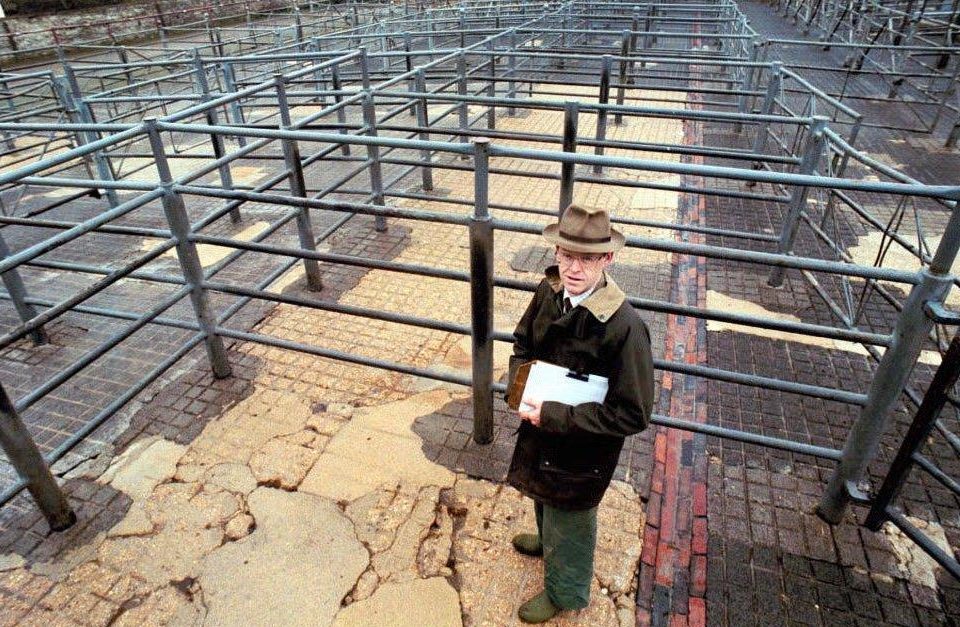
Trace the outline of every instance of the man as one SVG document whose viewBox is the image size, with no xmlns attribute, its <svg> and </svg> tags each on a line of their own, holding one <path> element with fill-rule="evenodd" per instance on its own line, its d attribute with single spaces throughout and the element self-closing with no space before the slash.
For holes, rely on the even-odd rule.
<svg viewBox="0 0 960 627">
<path fill-rule="evenodd" d="M 555 246 L 557 266 L 550 266 L 515 331 L 514 355 L 510 359 L 510 381 L 522 363 L 539 359 L 580 372 L 608 377 L 609 389 L 603 402 L 572 406 L 525 397 L 519 411 L 521 423 L 507 481 L 534 501 L 538 532 L 515 535 L 512 546 L 521 553 L 544 557 L 544 590 L 520 606 L 518 616 L 527 623 L 545 622 L 561 610 L 582 608 L 588 606 L 596 536 L 597 507 L 612 478 L 625 437 L 643 430 L 648 425 L 653 399 L 653 369 L 648 329 L 605 270 L 624 243 L 624 235 L 611 228 L 607 211 L 570 204 L 557 224 L 546 226 L 542 236 Z"/>
</svg>

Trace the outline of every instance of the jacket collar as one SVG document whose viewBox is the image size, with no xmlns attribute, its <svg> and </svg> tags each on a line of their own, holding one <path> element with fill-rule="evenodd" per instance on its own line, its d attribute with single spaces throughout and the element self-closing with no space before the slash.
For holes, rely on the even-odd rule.
<svg viewBox="0 0 960 627">
<path fill-rule="evenodd" d="M 608 274 L 604 272 L 597 287 L 580 305 L 588 310 L 601 322 L 607 322 L 625 300 L 625 294 Z M 547 268 L 545 272 L 547 281 L 555 294 L 563 291 L 563 285 L 559 273 L 558 266 L 554 265 Z"/>
</svg>

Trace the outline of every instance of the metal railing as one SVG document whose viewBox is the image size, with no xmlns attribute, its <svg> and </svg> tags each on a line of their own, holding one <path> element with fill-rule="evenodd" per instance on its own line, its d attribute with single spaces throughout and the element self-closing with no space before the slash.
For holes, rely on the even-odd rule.
<svg viewBox="0 0 960 627">
<path fill-rule="evenodd" d="M 499 290 L 533 290 L 534 284 L 492 274 L 492 256 L 497 232 L 538 235 L 545 219 L 567 204 L 579 186 L 670 191 L 710 199 L 731 198 L 783 208 L 779 235 L 613 215 L 620 228 L 653 227 L 677 237 L 627 237 L 628 248 L 707 258 L 765 269 L 774 285 L 786 274 L 803 278 L 830 306 L 838 324 L 813 324 L 675 303 L 655 296 L 632 294 L 629 301 L 650 316 L 675 315 L 858 343 L 883 353 L 871 387 L 865 391 L 754 374 L 722 366 L 656 359 L 660 371 L 843 403 L 860 415 L 843 448 L 657 415 L 653 423 L 836 461 L 838 469 L 820 508 L 827 519 L 838 519 L 868 461 L 935 322 L 924 312 L 943 299 L 953 280 L 948 270 L 960 244 L 960 227 L 950 211 L 937 252 L 916 248 L 918 268 L 900 269 L 853 262 L 827 226 L 836 217 L 861 220 L 902 244 L 906 241 L 873 211 L 908 202 L 955 205 L 960 187 L 922 184 L 872 161 L 854 147 L 857 113 L 778 65 L 749 57 L 749 46 L 682 59 L 671 48 L 633 47 L 653 31 L 584 28 L 575 2 L 534 14 L 478 7 L 469 20 L 456 10 L 435 11 L 431 28 L 415 31 L 401 19 L 381 33 L 350 33 L 321 38 L 322 50 L 271 48 L 250 56 L 198 51 L 189 57 L 88 66 L 64 61 L 69 92 L 90 116 L 70 123 L 1 122 L 0 132 L 26 137 L 56 129 L 82 137 L 82 144 L 0 172 L 0 190 L 10 194 L 25 186 L 111 192 L 93 218 L 47 220 L 41 206 L 31 217 L 0 216 L 0 223 L 29 235 L 48 228 L 58 232 L 0 250 L 0 275 L 19 321 L 0 336 L 0 352 L 29 336 L 42 343 L 45 328 L 64 314 L 80 313 L 118 322 L 111 336 L 41 382 L 20 391 L 7 414 L 26 416 L 57 390 L 147 326 L 174 330 L 176 340 L 145 372 L 44 454 L 47 465 L 58 461 L 192 349 L 203 344 L 215 375 L 230 376 L 229 342 L 252 342 L 473 387 L 476 441 L 490 441 L 493 408 L 492 345 L 512 338 L 492 331 L 492 304 Z M 473 336 L 473 371 L 469 377 L 266 335 L 235 322 L 237 313 L 254 302 L 281 303 Z M 299 263 L 312 290 L 322 287 L 324 265 L 344 264 L 471 284 L 471 324 L 270 292 L 272 282 Z M 471 244 L 470 268 L 446 268 L 322 251 L 317 245 L 355 215 L 373 216 L 380 231 L 394 218 L 466 228 Z M 710 125 L 742 138 L 742 148 L 650 141 L 642 143 L 611 139 L 609 131 L 635 121 L 666 119 L 686 125 Z M 150 237 L 150 246 L 120 265 L 56 258 L 56 253 L 83 240 L 105 237 Z M 490 176 L 555 184 L 557 203 L 539 207 L 490 200 Z M 843 308 L 852 280 L 888 294 L 901 310 L 885 323 L 859 318 Z M 248 242 L 216 235 L 212 227 L 254 205 L 271 209 L 269 224 Z M 141 310 L 95 303 L 93 297 L 132 279 L 157 291 Z M 81 287 L 62 299 L 35 294 L 30 276 L 38 269 L 55 269 L 84 279 Z M 556 132 L 498 129 L 498 122 L 521 112 L 554 115 Z M 473 177 L 473 196 L 435 196 L 433 175 L 453 172 Z M 3 504 L 36 480 L 25 470 L 38 462 L 13 446 L 9 455 L 23 477 L 0 493 Z M 228 269 L 253 255 L 272 261 L 243 284 L 230 280 Z M 692 45 L 731 32 L 722 20 L 707 34 L 655 32 L 657 41 L 675 37 Z M 255 162 L 270 169 L 267 176 L 252 186 L 235 182 L 232 167 Z M 646 92 L 671 88 L 698 106 L 668 109 Z M 205 268 L 197 259 L 200 244 L 230 248 L 228 256 Z M 716 235 L 744 246 L 693 244 L 679 236 L 687 231 Z M 632 6 L 602 2 L 614 21 L 635 19 Z M 884 175 L 878 180 L 848 178 L 851 160 Z M 180 272 L 159 271 L 150 264 L 173 250 Z M 557 84 L 575 85 L 587 95 L 575 103 L 560 96 Z M 434 209 L 413 209 L 403 203 L 410 199 L 443 205 Z M 580 136 L 578 121 L 596 119 L 591 136 Z M 288 224 L 296 224 L 296 242 L 278 236 Z M 886 286 L 892 281 L 910 294 L 900 299 Z M 374 48 L 339 53 L 357 40 Z M 504 158 L 530 164 L 529 168 L 501 167 Z M 652 174 L 673 174 L 680 182 L 663 182 Z M 825 247 L 807 251 L 811 234 Z M 783 80 L 794 82 L 794 92 L 782 91 Z M 331 223 L 318 232 L 318 215 Z M 193 158 L 185 170 L 171 164 Z"/>
</svg>

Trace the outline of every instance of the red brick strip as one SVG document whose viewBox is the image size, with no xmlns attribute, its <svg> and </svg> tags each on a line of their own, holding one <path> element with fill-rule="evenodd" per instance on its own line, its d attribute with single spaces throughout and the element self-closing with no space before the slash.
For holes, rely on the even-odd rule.
<svg viewBox="0 0 960 627">
<path fill-rule="evenodd" d="M 660 427 L 655 437 L 654 454 L 639 582 L 637 620 L 639 625 L 701 626 L 706 624 L 705 596 L 706 592 L 707 515 L 706 488 L 707 461 L 704 436 Z M 664 372 L 661 387 L 660 410 L 675 418 L 702 423 L 706 421 L 706 385 L 703 380 Z M 703 320 L 673 315 L 666 320 L 665 359 L 697 364 L 706 362 L 705 324 Z M 704 307 L 706 295 L 706 265 L 702 258 L 675 254 L 671 260 L 674 272 L 672 301 L 680 304 Z M 691 194 L 680 194 L 678 223 L 699 224 L 703 222 L 704 199 Z M 702 145 L 701 124 L 691 121 L 684 121 L 684 137 L 686 145 Z M 703 244 L 703 234 L 682 232 L 677 235 L 678 240 Z M 684 177 L 684 184 L 699 186 L 703 184 L 699 177 Z M 699 108 L 698 94 L 690 94 L 689 108 Z M 702 157 L 691 156 L 683 160 L 689 163 L 702 163 Z"/>
</svg>

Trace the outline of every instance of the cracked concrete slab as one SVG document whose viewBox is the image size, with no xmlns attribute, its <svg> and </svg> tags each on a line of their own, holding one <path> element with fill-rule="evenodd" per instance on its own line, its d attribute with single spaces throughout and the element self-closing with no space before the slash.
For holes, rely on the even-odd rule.
<svg viewBox="0 0 960 627">
<path fill-rule="evenodd" d="M 373 625 L 380 625 L 394 627 L 422 627 L 426 625 L 433 627 L 462 627 L 460 602 L 457 592 L 444 578 L 434 577 L 427 579 L 415 579 L 404 583 L 386 584 L 379 587 L 376 592 L 367 599 L 354 603 L 340 612 L 333 623 L 334 627 L 367 627 Z"/>
<path fill-rule="evenodd" d="M 222 544 L 224 536 L 223 526 L 243 507 L 237 496 L 223 491 L 210 492 L 198 483 L 168 483 L 157 486 L 152 496 L 143 506 L 155 532 L 150 535 L 115 537 L 103 543 L 98 552 L 99 561 L 121 572 L 129 572 L 146 581 L 157 585 L 196 576 L 206 555 Z"/>
<path fill-rule="evenodd" d="M 406 400 L 358 410 L 350 421 L 329 442 L 324 451 L 299 487 L 299 491 L 321 495 L 334 500 L 351 501 L 385 484 L 407 482 L 418 485 L 450 486 L 455 478 L 454 472 L 429 460 L 422 450 L 422 439 L 411 430 L 415 418 L 431 413 L 451 400 L 451 395 L 446 390 L 435 390 L 412 396 Z"/>
<path fill-rule="evenodd" d="M 144 500 L 150 496 L 156 486 L 173 477 L 176 471 L 177 463 L 188 447 L 167 440 L 159 436 L 154 436 L 134 443 L 112 462 L 104 474 L 97 480 L 101 483 L 108 484 L 125 493 L 136 501 Z"/>
<path fill-rule="evenodd" d="M 329 625 L 339 609 L 341 600 L 350 590 L 370 562 L 367 551 L 355 536 L 351 522 L 332 502 L 315 496 L 260 487 L 251 494 L 247 503 L 258 527 L 253 533 L 237 542 L 226 544 L 211 553 L 204 563 L 199 578 L 206 610 L 203 625 Z"/>
<path fill-rule="evenodd" d="M 937 589 L 937 575 L 943 568 L 918 545 L 908 538 L 899 528 L 889 522 L 884 524 L 881 530 L 893 549 L 898 561 L 899 568 L 905 577 L 928 588 Z M 948 556 L 953 552 L 942 526 L 934 522 L 925 521 L 912 516 L 907 516 L 907 520 L 921 531 Z"/>
</svg>

